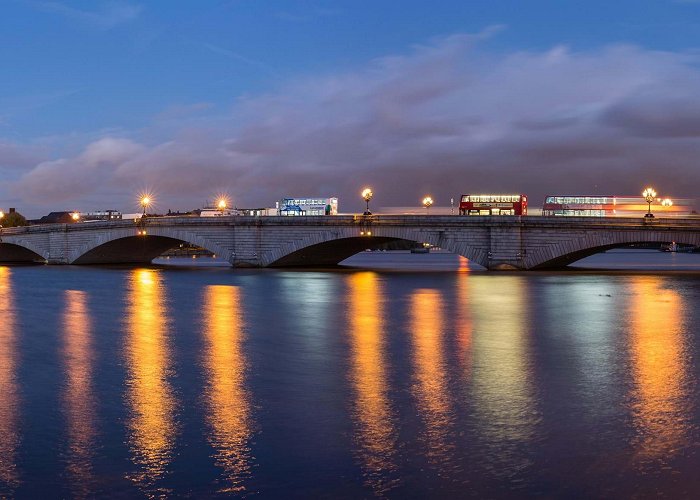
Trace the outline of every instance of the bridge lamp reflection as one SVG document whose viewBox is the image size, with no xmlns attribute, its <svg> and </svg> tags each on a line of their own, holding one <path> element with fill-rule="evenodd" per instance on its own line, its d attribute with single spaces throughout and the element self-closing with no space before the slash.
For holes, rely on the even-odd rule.
<svg viewBox="0 0 700 500">
<path fill-rule="evenodd" d="M 657 193 L 652 187 L 648 187 L 643 191 L 642 195 L 648 204 L 648 211 L 645 217 L 650 218 L 655 217 L 651 212 L 651 203 L 655 200 Z"/>
<path fill-rule="evenodd" d="M 371 189 L 370 188 L 366 188 L 362 191 L 361 195 L 364 200 L 366 203 L 366 210 L 363 215 L 372 215 L 370 210 L 369 209 L 369 202 L 372 198 L 373 197 L 373 193 Z"/>
<path fill-rule="evenodd" d="M 429 196 L 427 196 L 423 199 L 422 203 L 423 205 L 426 209 L 426 214 L 429 214 L 429 209 L 431 205 L 432 207 L 433 201 L 433 199 Z"/>
</svg>

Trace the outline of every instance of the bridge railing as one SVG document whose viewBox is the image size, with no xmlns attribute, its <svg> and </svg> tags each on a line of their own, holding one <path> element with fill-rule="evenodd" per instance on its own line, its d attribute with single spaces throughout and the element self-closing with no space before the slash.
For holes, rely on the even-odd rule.
<svg viewBox="0 0 700 500">
<path fill-rule="evenodd" d="M 442 227 L 486 226 L 503 227 L 517 225 L 524 227 L 538 227 L 596 229 L 633 227 L 638 228 L 642 227 L 663 229 L 686 228 L 697 230 L 700 226 L 700 218 L 661 218 L 583 217 L 504 216 L 417 215 L 404 215 L 376 214 L 371 216 L 357 215 L 315 216 L 266 216 L 262 217 L 246 216 L 198 217 L 147 217 L 145 221 L 129 220 L 82 222 L 67 224 L 44 224 L 2 229 L 2 234 L 6 236 L 24 234 L 101 230 L 121 228 L 139 228 L 141 223 L 148 227 L 194 226 L 199 227 L 226 226 L 331 226 L 356 225 Z"/>
</svg>

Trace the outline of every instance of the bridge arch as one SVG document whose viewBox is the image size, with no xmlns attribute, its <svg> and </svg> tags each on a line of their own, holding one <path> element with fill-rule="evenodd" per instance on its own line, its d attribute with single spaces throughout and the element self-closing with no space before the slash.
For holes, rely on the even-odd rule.
<svg viewBox="0 0 700 500">
<path fill-rule="evenodd" d="M 347 258 L 363 251 L 368 248 L 375 248 L 393 243 L 420 244 L 427 243 L 464 257 L 485 267 L 487 262 L 487 252 L 451 238 L 446 238 L 442 231 L 428 231 L 407 227 L 392 227 L 368 226 L 366 231 L 371 231 L 371 235 L 361 235 L 357 227 L 339 228 L 315 232 L 305 237 L 290 240 L 274 249 L 262 253 L 260 261 L 264 267 L 323 266 L 336 265 Z"/>
<path fill-rule="evenodd" d="M 40 249 L 35 247 L 29 242 L 25 240 L 13 240 L 12 242 L 0 241 L 0 263 L 46 263 L 46 256 L 42 254 Z"/>
<path fill-rule="evenodd" d="M 146 226 L 147 235 L 138 235 L 137 228 L 124 228 L 101 232 L 90 236 L 85 242 L 73 249 L 67 257 L 68 263 L 73 264 L 137 263 L 149 263 L 166 251 L 182 243 L 197 245 L 219 256 L 226 258 L 230 261 L 231 252 L 205 237 L 186 230 L 180 230 L 167 227 Z"/>
<path fill-rule="evenodd" d="M 593 232 L 581 237 L 542 246 L 530 252 L 526 259 L 526 269 L 543 269 L 564 267 L 584 258 L 615 248 L 644 244 L 656 243 L 660 245 L 674 242 L 685 245 L 700 246 L 700 233 L 685 231 L 624 231 L 620 232 L 610 232 L 603 234 Z"/>
</svg>

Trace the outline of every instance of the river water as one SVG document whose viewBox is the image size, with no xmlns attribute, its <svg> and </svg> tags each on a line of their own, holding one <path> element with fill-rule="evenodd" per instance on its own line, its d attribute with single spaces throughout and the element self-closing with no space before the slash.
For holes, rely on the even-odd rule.
<svg viewBox="0 0 700 500">
<path fill-rule="evenodd" d="M 333 497 L 523 497 L 573 498 L 639 496 L 692 497 L 700 488 L 700 334 L 700 255 L 613 252 L 582 261 L 579 272 L 489 273 L 472 269 L 465 260 L 449 254 L 420 255 L 365 252 L 347 263 L 376 268 L 329 271 L 234 270 L 213 265 L 136 268 L 66 267 L 0 267 L 0 497 L 188 496 Z"/>
</svg>

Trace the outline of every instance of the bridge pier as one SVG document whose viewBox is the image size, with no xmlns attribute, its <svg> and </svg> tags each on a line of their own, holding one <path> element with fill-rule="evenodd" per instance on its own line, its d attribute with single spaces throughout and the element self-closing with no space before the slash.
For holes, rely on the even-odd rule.
<svg viewBox="0 0 700 500">
<path fill-rule="evenodd" d="M 64 258 L 50 258 L 46 260 L 46 264 L 51 265 L 67 265 L 70 263 Z"/>
<path fill-rule="evenodd" d="M 524 257 L 526 252 L 523 246 L 521 226 L 519 224 L 514 226 L 512 223 L 506 226 L 493 226 L 489 227 L 489 250 L 487 254 L 487 269 L 492 270 L 525 270 L 526 266 L 524 262 Z"/>
<path fill-rule="evenodd" d="M 68 244 L 67 238 L 68 234 L 66 224 L 62 224 L 61 230 L 54 232 L 48 234 L 48 248 L 45 257 L 48 264 L 57 265 L 63 265 L 68 264 L 67 250 Z"/>
</svg>

